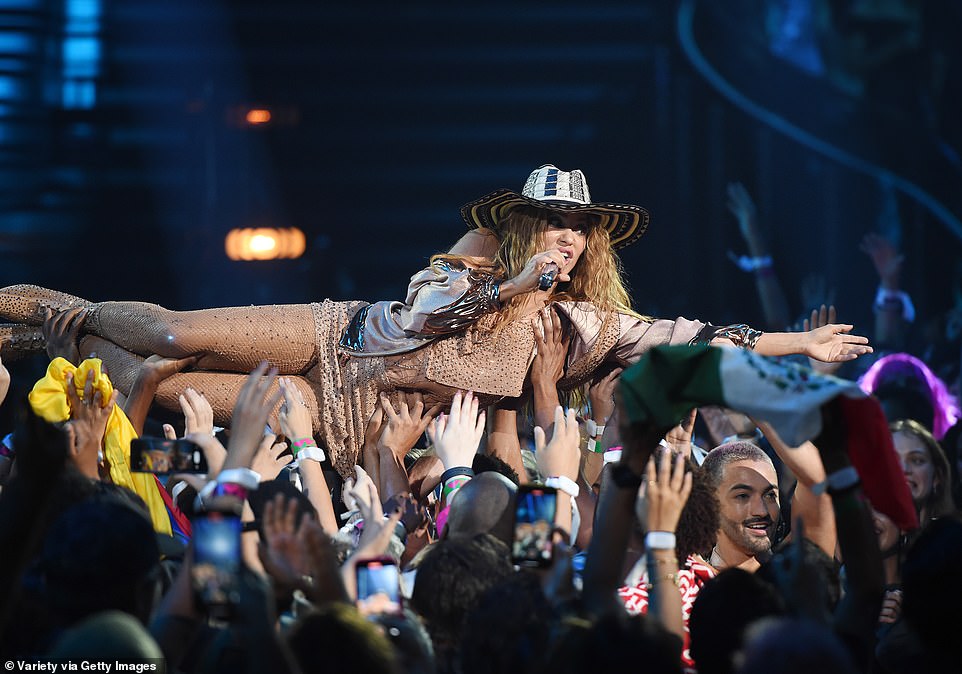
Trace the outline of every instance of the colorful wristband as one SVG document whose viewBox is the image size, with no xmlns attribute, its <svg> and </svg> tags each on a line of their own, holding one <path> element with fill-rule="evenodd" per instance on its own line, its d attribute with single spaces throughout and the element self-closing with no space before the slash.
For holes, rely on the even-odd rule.
<svg viewBox="0 0 962 674">
<path fill-rule="evenodd" d="M 463 475 L 459 475 L 448 479 L 444 484 L 441 497 L 442 501 L 446 502 L 448 498 L 465 484 L 473 478 Z"/>
<path fill-rule="evenodd" d="M 586 444 L 586 448 L 589 452 L 602 454 L 606 452 L 602 444 L 595 438 L 589 437 Z"/>
</svg>

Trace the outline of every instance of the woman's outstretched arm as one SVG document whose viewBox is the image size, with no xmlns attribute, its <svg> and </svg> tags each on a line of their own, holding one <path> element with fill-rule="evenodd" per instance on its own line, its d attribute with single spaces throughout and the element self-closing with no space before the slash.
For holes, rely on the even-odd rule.
<svg viewBox="0 0 962 674">
<path fill-rule="evenodd" d="M 781 356 L 799 354 L 824 362 L 841 362 L 848 361 L 873 352 L 867 337 L 850 334 L 855 326 L 848 324 L 829 324 L 807 332 L 793 333 L 762 333 L 755 343 L 754 350 L 761 355 L 772 356 Z"/>
</svg>

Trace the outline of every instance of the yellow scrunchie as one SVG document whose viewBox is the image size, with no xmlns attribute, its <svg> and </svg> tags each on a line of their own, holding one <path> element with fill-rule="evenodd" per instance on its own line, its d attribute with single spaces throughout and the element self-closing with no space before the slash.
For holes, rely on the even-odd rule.
<svg viewBox="0 0 962 674">
<path fill-rule="evenodd" d="M 115 405 L 108 419 L 103 442 L 104 453 L 113 483 L 131 489 L 145 501 L 149 509 L 155 531 L 170 535 L 172 531 L 169 516 L 163 499 L 158 491 L 158 485 L 153 475 L 142 473 L 130 473 L 130 441 L 138 436 L 121 408 Z M 94 358 L 84 360 L 78 368 L 63 358 L 58 357 L 49 364 L 46 375 L 35 384 L 28 397 L 34 413 L 51 423 L 63 422 L 71 418 L 66 379 L 67 373 L 73 373 L 73 382 L 80 400 L 84 395 L 84 384 L 89 376 L 93 375 L 93 393 L 99 391 L 104 401 L 109 400 L 114 388 L 102 368 L 102 360 Z"/>
</svg>

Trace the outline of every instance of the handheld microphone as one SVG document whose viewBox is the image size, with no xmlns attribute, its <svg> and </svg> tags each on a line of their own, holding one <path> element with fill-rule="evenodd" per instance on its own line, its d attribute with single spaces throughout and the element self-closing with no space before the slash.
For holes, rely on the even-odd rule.
<svg viewBox="0 0 962 674">
<path fill-rule="evenodd" d="M 550 289 L 554 282 L 559 270 L 558 265 L 552 262 L 548 262 L 543 268 L 543 270 L 539 278 L 539 290 L 546 290 Z"/>
</svg>

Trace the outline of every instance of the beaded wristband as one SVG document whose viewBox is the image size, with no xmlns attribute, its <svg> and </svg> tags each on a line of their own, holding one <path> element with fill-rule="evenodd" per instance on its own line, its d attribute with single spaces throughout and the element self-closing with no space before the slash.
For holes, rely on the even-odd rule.
<svg viewBox="0 0 962 674">
<path fill-rule="evenodd" d="M 664 574 L 655 576 L 649 576 L 648 586 L 650 590 L 653 586 L 655 580 L 665 581 L 666 580 L 670 582 L 676 587 L 680 586 L 680 575 L 673 573 Z"/>
<path fill-rule="evenodd" d="M 659 565 L 673 566 L 673 568 L 678 568 L 679 566 L 677 557 L 673 557 L 666 559 L 662 559 L 650 556 L 647 561 L 648 568 L 652 568 L 652 565 L 658 566 Z"/>
<path fill-rule="evenodd" d="M 465 476 L 456 476 L 445 482 L 442 491 L 442 500 L 446 502 L 450 495 L 458 490 L 472 478 Z"/>
</svg>

